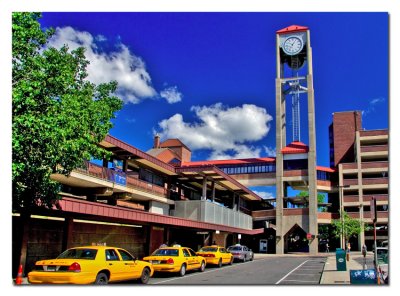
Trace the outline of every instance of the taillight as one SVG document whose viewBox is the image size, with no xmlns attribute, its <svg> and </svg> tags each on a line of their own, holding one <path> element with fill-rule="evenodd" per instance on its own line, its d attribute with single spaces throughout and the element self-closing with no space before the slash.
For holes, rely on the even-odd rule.
<svg viewBox="0 0 400 296">
<path fill-rule="evenodd" d="M 174 260 L 171 258 L 170 257 L 167 261 L 167 264 L 174 264 Z"/>
<path fill-rule="evenodd" d="M 210 254 L 207 256 L 211 257 L 215 257 L 215 255 L 214 254 Z"/>
<path fill-rule="evenodd" d="M 80 272 L 81 271 L 81 267 L 79 263 L 75 262 L 69 266 L 68 271 Z"/>
</svg>

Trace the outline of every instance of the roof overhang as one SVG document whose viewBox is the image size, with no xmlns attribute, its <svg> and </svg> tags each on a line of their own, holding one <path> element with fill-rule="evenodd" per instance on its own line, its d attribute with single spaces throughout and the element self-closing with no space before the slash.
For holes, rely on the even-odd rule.
<svg viewBox="0 0 400 296">
<path fill-rule="evenodd" d="M 107 220 L 114 221 L 121 223 L 138 223 L 146 225 L 165 225 L 189 228 L 203 230 L 214 230 L 251 235 L 260 234 L 264 232 L 264 228 L 254 229 L 245 229 L 224 225 L 206 222 L 197 221 L 188 219 L 158 214 L 134 209 L 108 205 L 103 203 L 95 202 L 91 202 L 84 200 L 68 197 L 64 197 L 60 200 L 59 200 L 53 210 L 42 209 L 42 211 L 55 214 L 72 213 L 76 217 L 90 217 L 103 221 Z"/>
<path fill-rule="evenodd" d="M 262 200 L 262 198 L 236 180 L 230 176 L 224 173 L 223 171 L 212 165 L 207 165 L 203 166 L 198 166 L 184 167 L 176 168 L 176 172 L 181 176 L 180 180 L 198 180 L 198 184 L 201 184 L 205 176 L 209 181 L 214 181 L 216 185 L 222 190 L 229 190 L 234 192 L 238 194 L 248 200 Z"/>
<path fill-rule="evenodd" d="M 126 159 L 127 161 L 138 162 L 168 175 L 176 175 L 175 171 L 175 167 L 164 162 L 151 155 L 148 154 L 110 135 L 107 135 L 104 140 L 99 145 L 112 152 L 123 159 Z"/>
</svg>

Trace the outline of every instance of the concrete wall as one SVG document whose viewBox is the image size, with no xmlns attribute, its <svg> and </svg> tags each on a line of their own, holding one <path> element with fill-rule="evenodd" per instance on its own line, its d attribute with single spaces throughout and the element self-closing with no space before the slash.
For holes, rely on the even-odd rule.
<svg viewBox="0 0 400 296">
<path fill-rule="evenodd" d="M 154 213 L 158 214 L 165 215 L 169 216 L 169 205 L 164 203 L 154 202 L 156 201 L 150 201 L 149 206 L 149 211 L 150 213 Z"/>
</svg>

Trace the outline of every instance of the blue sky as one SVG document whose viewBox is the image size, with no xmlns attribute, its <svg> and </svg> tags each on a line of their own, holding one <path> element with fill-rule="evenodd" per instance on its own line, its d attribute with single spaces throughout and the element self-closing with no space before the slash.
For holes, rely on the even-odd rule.
<svg viewBox="0 0 400 296">
<path fill-rule="evenodd" d="M 97 83 L 116 79 L 120 85 L 118 94 L 125 103 L 123 109 L 117 114 L 111 134 L 145 151 L 152 147 L 154 134 L 159 133 L 162 139 L 179 138 L 192 149 L 192 160 L 275 156 L 275 31 L 294 24 L 310 27 L 313 54 L 317 147 L 317 165 L 329 166 L 328 127 L 331 122 L 333 112 L 359 110 L 363 112 L 363 127 L 367 129 L 388 128 L 388 13 L 198 13 L 44 13 L 41 22 L 43 27 L 53 27 L 58 29 L 50 45 L 59 47 L 67 42 L 72 49 L 79 45 L 87 47 L 87 56 L 91 63 L 89 70 L 89 79 Z M 306 96 L 301 96 L 301 141 L 308 143 L 306 116 Z M 274 196 L 274 188 L 251 188 L 264 197 Z M 289 115 L 288 142 L 292 140 Z"/>
<path fill-rule="evenodd" d="M 192 160 L 275 156 L 275 32 L 293 24 L 310 27 L 313 54 L 317 147 L 317 165 L 329 166 L 328 127 L 332 120 L 332 112 L 359 110 L 363 112 L 363 127 L 367 129 L 388 128 L 388 79 L 389 25 L 388 14 L 368 12 L 360 13 L 202 13 L 198 12 L 184 13 L 44 13 L 41 22 L 42 26 L 58 28 L 51 43 L 52 47 L 68 43 L 71 49 L 79 45 L 87 47 L 87 56 L 91 63 L 89 70 L 89 79 L 97 83 L 115 79 L 120 83 L 118 94 L 126 103 L 118 113 L 110 134 L 145 151 L 152 147 L 154 133 L 160 133 L 162 141 L 168 138 L 179 138 L 192 149 Z M 307 143 L 306 100 L 305 95 L 301 99 L 301 141 Z M 275 188 L 252 188 L 262 196 L 273 196 Z M 288 142 L 292 139 L 289 131 Z"/>
<path fill-rule="evenodd" d="M 313 52 L 317 145 L 317 161 L 319 165 L 329 166 L 328 151 L 328 127 L 331 122 L 333 112 L 355 110 L 363 110 L 363 126 L 367 129 L 388 128 L 388 32 L 388 14 L 368 12 L 360 13 L 216 13 L 189 12 L 185 13 L 82 13 L 43 13 L 42 26 L 58 28 L 51 45 L 58 46 L 67 42 L 72 49 L 79 44 L 87 47 L 87 54 L 90 61 L 89 79 L 97 83 L 116 78 L 120 86 L 118 94 L 126 103 L 117 115 L 111 134 L 145 151 L 152 147 L 154 133 L 159 133 L 163 139 L 170 137 L 178 137 L 192 149 L 192 159 L 241 158 L 274 155 L 275 144 L 275 31 L 294 24 L 310 27 Z M 305 97 L 301 97 L 302 141 L 307 143 Z"/>
</svg>

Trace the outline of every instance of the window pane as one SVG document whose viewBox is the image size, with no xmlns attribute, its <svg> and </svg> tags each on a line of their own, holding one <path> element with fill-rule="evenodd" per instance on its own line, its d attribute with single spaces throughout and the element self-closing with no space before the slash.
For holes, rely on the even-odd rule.
<svg viewBox="0 0 400 296">
<path fill-rule="evenodd" d="M 123 261 L 133 261 L 134 259 L 130 254 L 121 249 L 118 250 L 121 256 Z"/>
</svg>

